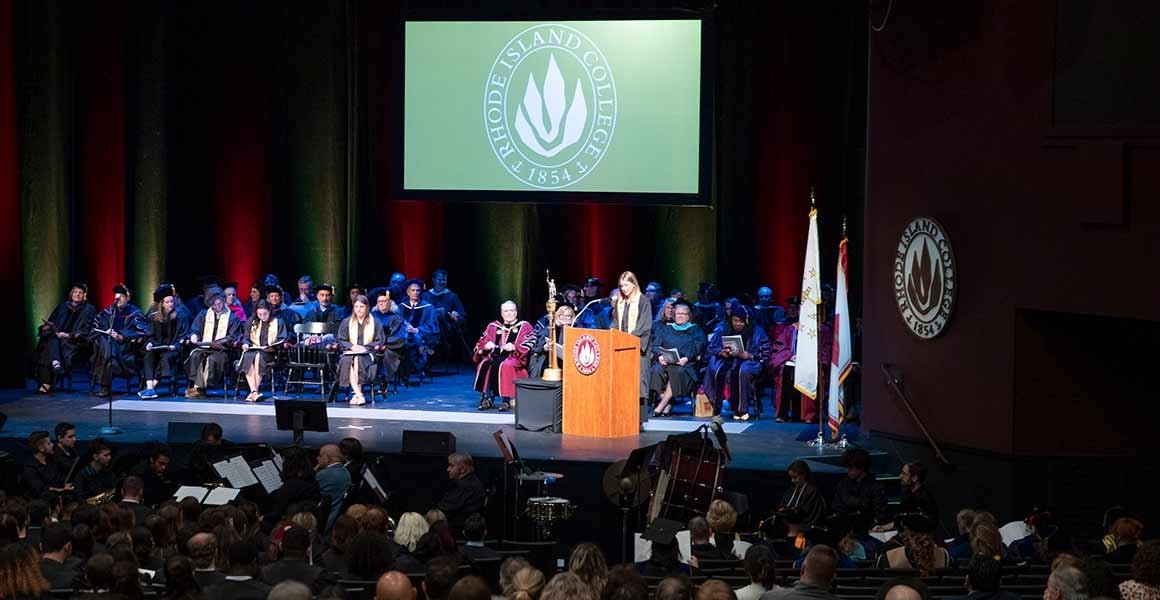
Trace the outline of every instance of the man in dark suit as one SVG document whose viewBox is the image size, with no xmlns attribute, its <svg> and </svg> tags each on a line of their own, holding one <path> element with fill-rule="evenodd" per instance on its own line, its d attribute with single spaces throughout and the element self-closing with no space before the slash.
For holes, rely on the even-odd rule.
<svg viewBox="0 0 1160 600">
<path fill-rule="evenodd" d="M 461 531 L 468 516 L 474 513 L 482 513 L 486 496 L 485 488 L 479 477 L 475 473 L 472 456 L 466 453 L 453 453 L 448 458 L 447 472 L 452 484 L 438 504 L 438 508 L 447 516 L 449 523 L 455 531 Z"/>
<path fill-rule="evenodd" d="M 462 553 L 469 561 L 473 562 L 480 559 L 485 560 L 499 560 L 500 556 L 497 551 L 484 545 L 487 533 L 485 518 L 480 513 L 473 513 L 465 519 L 462 531 L 465 542 L 462 548 Z"/>
<path fill-rule="evenodd" d="M 47 579 L 52 589 L 66 589 L 75 588 L 75 584 L 82 574 L 75 563 L 69 560 L 72 553 L 72 540 L 71 531 L 67 526 L 57 524 L 45 529 L 42 535 L 41 543 L 42 559 L 40 565 L 43 576 Z"/>
<path fill-rule="evenodd" d="M 955 600 L 1018 600 L 1019 596 L 1011 592 L 1000 589 L 1002 570 L 1000 562 L 993 557 L 985 556 L 975 556 L 969 561 L 964 587 L 969 591 L 967 595 L 951 599 Z"/>
<path fill-rule="evenodd" d="M 202 533 L 194 534 L 187 543 L 190 558 L 194 567 L 194 578 L 202 589 L 221 583 L 226 578 L 223 572 L 217 570 L 215 562 L 218 548 L 216 536 L 212 533 Z"/>
<path fill-rule="evenodd" d="M 122 500 L 119 504 L 124 508 L 131 510 L 134 514 L 136 526 L 143 526 L 147 517 L 154 511 L 143 503 L 144 480 L 140 477 L 134 476 L 129 476 L 124 481 L 122 485 Z"/>
<path fill-rule="evenodd" d="M 314 589 L 323 568 L 311 565 L 306 558 L 310 553 L 311 541 L 310 531 L 296 525 L 287 528 L 282 536 L 278 560 L 265 566 L 261 572 L 261 580 L 271 587 L 288 580 L 298 581 Z"/>
<path fill-rule="evenodd" d="M 257 563 L 258 559 L 257 549 L 252 543 L 244 541 L 232 544 L 229 549 L 230 563 L 229 573 L 225 576 L 224 581 L 211 587 L 206 590 L 206 597 L 215 600 L 264 600 L 271 590 L 270 586 L 255 578 L 258 573 Z"/>
</svg>

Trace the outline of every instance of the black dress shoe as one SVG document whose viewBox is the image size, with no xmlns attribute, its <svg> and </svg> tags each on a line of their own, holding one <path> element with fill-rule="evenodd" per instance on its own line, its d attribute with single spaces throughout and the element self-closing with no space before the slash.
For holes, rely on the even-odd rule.
<svg viewBox="0 0 1160 600">
<path fill-rule="evenodd" d="M 483 411 L 484 410 L 489 410 L 493 407 L 493 403 L 491 399 L 486 397 L 481 399 L 477 410 Z"/>
</svg>

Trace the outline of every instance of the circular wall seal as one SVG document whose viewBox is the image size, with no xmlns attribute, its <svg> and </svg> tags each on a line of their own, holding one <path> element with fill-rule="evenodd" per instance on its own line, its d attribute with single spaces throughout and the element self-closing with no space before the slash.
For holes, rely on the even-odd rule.
<svg viewBox="0 0 1160 600">
<path fill-rule="evenodd" d="M 893 289 L 900 316 L 909 331 L 920 338 L 929 339 L 936 337 L 944 330 L 953 311 L 957 287 L 957 267 L 951 244 L 942 225 L 930 217 L 916 217 L 907 224 L 899 240 L 894 258 L 893 277 Z"/>
<path fill-rule="evenodd" d="M 601 50 L 582 32 L 567 25 L 548 23 L 531 26 L 517 34 L 500 49 L 484 82 L 483 99 L 483 131 L 495 156 L 512 177 L 530 188 L 549 190 L 567 188 L 591 173 L 606 154 L 615 131 L 618 103 L 612 69 Z"/>
<path fill-rule="evenodd" d="M 590 375 L 598 369 L 601 359 L 601 351 L 600 346 L 596 338 L 588 334 L 582 334 L 574 343 L 572 350 L 573 361 L 576 368 L 582 375 Z"/>
</svg>

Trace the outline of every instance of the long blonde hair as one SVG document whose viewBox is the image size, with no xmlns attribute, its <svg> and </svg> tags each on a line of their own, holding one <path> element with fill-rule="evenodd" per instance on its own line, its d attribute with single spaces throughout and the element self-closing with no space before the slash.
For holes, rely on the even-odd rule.
<svg viewBox="0 0 1160 600">
<path fill-rule="evenodd" d="M 393 540 L 401 546 L 406 547 L 408 551 L 414 551 L 418 540 L 430 529 L 427 520 L 420 514 L 413 512 L 406 512 L 400 518 L 396 527 Z"/>
<path fill-rule="evenodd" d="M 510 581 L 503 591 L 505 597 L 511 600 L 534 600 L 538 599 L 545 586 L 545 576 L 540 570 L 530 566 L 525 566 L 513 575 Z"/>
<path fill-rule="evenodd" d="M 622 291 L 617 292 L 622 300 L 636 300 L 640 295 L 642 293 L 637 276 L 631 271 L 624 271 L 619 275 L 617 282 L 619 291 L 619 283 L 622 281 L 627 280 L 633 284 L 634 288 L 632 295 L 625 297 Z"/>
</svg>

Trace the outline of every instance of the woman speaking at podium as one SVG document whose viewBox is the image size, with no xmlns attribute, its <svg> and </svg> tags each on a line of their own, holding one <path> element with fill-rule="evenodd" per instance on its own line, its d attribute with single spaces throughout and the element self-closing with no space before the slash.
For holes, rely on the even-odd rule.
<svg viewBox="0 0 1160 600">
<path fill-rule="evenodd" d="M 639 392 L 642 421 L 644 420 L 648 395 L 649 349 L 651 345 L 652 321 L 653 321 L 651 304 L 648 298 L 642 292 L 636 275 L 630 271 L 625 271 L 620 275 L 618 285 L 619 293 L 612 306 L 610 316 L 610 328 L 634 335 L 640 339 L 640 377 Z"/>
</svg>

